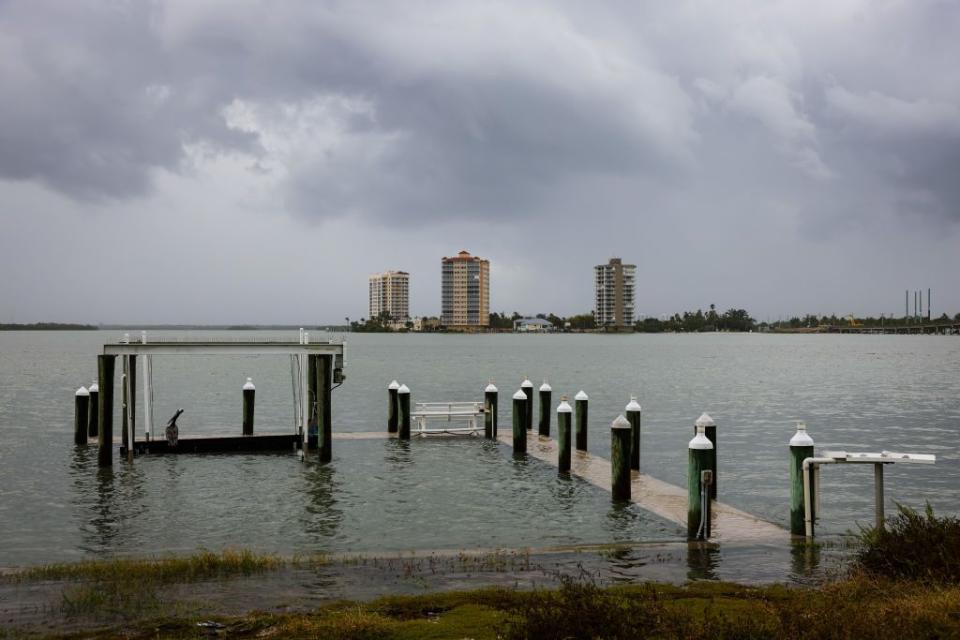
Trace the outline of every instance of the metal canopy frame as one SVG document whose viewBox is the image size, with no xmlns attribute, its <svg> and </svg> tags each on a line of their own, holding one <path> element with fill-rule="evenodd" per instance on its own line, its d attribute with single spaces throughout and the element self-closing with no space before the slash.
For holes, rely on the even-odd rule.
<svg viewBox="0 0 960 640">
<path fill-rule="evenodd" d="M 873 464 L 875 483 L 875 524 L 877 528 L 884 528 L 884 465 L 898 463 L 927 464 L 936 464 L 936 456 L 932 454 L 902 453 L 885 451 L 879 452 L 824 451 L 819 457 L 806 458 L 803 463 L 804 509 L 805 531 L 806 537 L 814 537 L 814 513 L 820 513 L 820 466 L 830 464 Z M 813 470 L 812 501 L 810 478 Z"/>
<path fill-rule="evenodd" d="M 143 370 L 145 432 L 148 438 L 153 429 L 152 408 L 153 393 L 152 356 L 191 355 L 285 355 L 291 357 L 296 375 L 292 383 L 295 391 L 299 383 L 299 405 L 295 414 L 295 420 L 300 430 L 302 451 L 306 451 L 308 445 L 310 413 L 306 356 L 317 355 L 333 356 L 334 361 L 332 369 L 342 371 L 346 342 L 309 342 L 309 334 L 301 328 L 299 342 L 280 340 L 209 340 L 205 341 L 161 340 L 147 341 L 146 331 L 142 331 L 139 342 L 130 341 L 128 333 L 122 341 L 103 344 L 103 355 L 123 357 L 125 362 L 129 356 L 142 356 Z M 123 425 L 128 437 L 128 458 L 132 460 L 135 438 L 134 428 L 135 418 L 132 411 L 127 411 L 127 424 Z M 136 390 L 130 386 L 130 377 L 125 375 L 122 382 L 129 402 Z"/>
</svg>

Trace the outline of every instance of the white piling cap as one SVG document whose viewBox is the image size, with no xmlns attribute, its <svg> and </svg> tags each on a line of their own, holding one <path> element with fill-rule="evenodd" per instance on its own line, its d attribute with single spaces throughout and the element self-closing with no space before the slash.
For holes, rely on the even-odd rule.
<svg viewBox="0 0 960 640">
<path fill-rule="evenodd" d="M 539 391 L 552 391 L 552 388 L 545 380 L 541 386 L 539 387 Z"/>
<path fill-rule="evenodd" d="M 89 396 L 89 391 L 83 386 L 82 386 L 76 391 L 75 395 L 78 396 Z"/>
<path fill-rule="evenodd" d="M 397 380 L 393 380 L 388 386 L 388 390 L 394 390 L 399 389 L 400 385 Z"/>
<path fill-rule="evenodd" d="M 243 390 L 255 390 L 255 386 L 252 382 L 252 378 L 248 377 L 245 384 L 243 386 Z"/>
<path fill-rule="evenodd" d="M 513 399 L 516 400 L 526 400 L 527 398 L 526 394 L 525 393 L 522 389 L 520 389 L 513 395 Z"/>
<path fill-rule="evenodd" d="M 625 411 L 630 412 L 641 412 L 641 405 L 637 402 L 636 396 L 631 396 L 630 402 L 626 405 Z"/>
<path fill-rule="evenodd" d="M 588 395 L 582 390 L 581 390 L 575 395 L 575 400 L 582 401 L 587 401 L 588 399 Z"/>
<path fill-rule="evenodd" d="M 310 343 L 309 332 L 305 331 L 303 335 L 303 344 L 308 344 Z"/>
<path fill-rule="evenodd" d="M 798 421 L 796 427 L 798 429 L 788 444 L 792 447 L 814 446 L 814 442 L 811 436 L 807 432 L 805 422 L 801 421 Z"/>
<path fill-rule="evenodd" d="M 565 395 L 559 404 L 557 408 L 557 413 L 572 413 L 572 409 L 567 401 Z"/>
<path fill-rule="evenodd" d="M 713 443 L 707 438 L 704 432 L 705 427 L 702 425 L 697 425 L 697 432 L 693 439 L 691 439 L 688 445 L 688 449 L 695 450 L 713 450 Z"/>
<path fill-rule="evenodd" d="M 714 421 L 708 414 L 704 412 L 695 422 L 695 426 L 711 427 L 717 425 Z"/>
<path fill-rule="evenodd" d="M 526 387 L 532 388 L 533 384 L 529 379 L 525 379 L 521 384 L 522 389 L 523 388 L 528 388 Z"/>
<path fill-rule="evenodd" d="M 398 392 L 400 394 L 408 394 L 410 393 L 410 389 L 404 384 L 399 387 Z"/>
<path fill-rule="evenodd" d="M 91 394 L 92 393 L 94 392 L 99 393 L 99 386 L 97 381 L 94 381 L 90 386 L 88 390 Z"/>
<path fill-rule="evenodd" d="M 498 392 L 498 388 L 494 385 L 492 381 L 485 387 L 485 392 L 490 392 L 494 393 Z"/>
<path fill-rule="evenodd" d="M 613 421 L 611 425 L 611 429 L 630 429 L 631 425 L 629 421 L 621 414 Z"/>
</svg>

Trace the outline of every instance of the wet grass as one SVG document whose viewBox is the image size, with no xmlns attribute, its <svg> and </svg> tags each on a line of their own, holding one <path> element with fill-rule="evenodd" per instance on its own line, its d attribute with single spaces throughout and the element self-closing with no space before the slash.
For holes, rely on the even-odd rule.
<svg viewBox="0 0 960 640">
<path fill-rule="evenodd" d="M 181 557 L 117 558 L 45 565 L 28 568 L 10 575 L 8 579 L 19 581 L 42 580 L 77 580 L 105 582 L 125 582 L 144 581 L 163 584 L 191 582 L 203 580 L 252 575 L 289 566 L 316 566 L 324 564 L 327 560 L 323 556 L 284 558 L 273 555 L 257 554 L 248 550 L 227 550 L 220 552 L 202 551 L 192 555 Z"/>
<path fill-rule="evenodd" d="M 253 613 L 240 617 L 215 619 L 221 627 L 211 635 L 233 638 L 326 638 L 346 640 L 430 638 L 461 638 L 519 640 L 546 638 L 681 638 L 692 640 L 723 638 L 764 639 L 865 638 L 874 640 L 960 637 L 960 587 L 874 579 L 859 575 L 814 589 L 778 586 L 750 587 L 726 583 L 695 583 L 682 587 L 654 584 L 601 588 L 589 583 L 567 581 L 560 589 L 528 591 L 497 589 L 384 598 L 366 603 L 345 602 L 328 605 L 307 613 Z M 209 631 L 197 625 L 198 619 L 187 613 L 171 617 L 128 624 L 121 629 L 124 638 L 208 638 Z M 121 632 L 117 627 L 55 637 L 114 638 Z"/>
</svg>

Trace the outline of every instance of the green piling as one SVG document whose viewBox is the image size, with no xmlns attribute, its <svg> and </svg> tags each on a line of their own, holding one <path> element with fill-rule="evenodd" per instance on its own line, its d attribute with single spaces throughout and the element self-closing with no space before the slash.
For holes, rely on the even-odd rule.
<svg viewBox="0 0 960 640">
<path fill-rule="evenodd" d="M 703 426 L 705 435 L 712 445 L 712 449 L 709 458 L 709 464 L 708 469 L 713 472 L 712 484 L 708 487 L 711 500 L 716 500 L 717 496 L 718 479 L 717 456 L 717 429 L 715 421 L 705 412 L 695 421 L 695 434 L 697 427 Z"/>
<path fill-rule="evenodd" d="M 318 426 L 317 443 L 320 462 L 330 462 L 332 458 L 332 373 L 333 355 L 319 355 L 317 361 L 317 422 Z"/>
<path fill-rule="evenodd" d="M 397 433 L 399 424 L 398 413 L 398 390 L 401 385 L 394 379 L 388 386 L 388 433 Z"/>
<path fill-rule="evenodd" d="M 526 411 L 528 404 L 528 397 L 522 388 L 513 395 L 513 443 L 514 453 L 525 453 L 527 449 L 526 425 L 527 425 Z"/>
<path fill-rule="evenodd" d="M 575 445 L 577 450 L 587 451 L 588 435 L 588 396 L 582 389 L 575 395 L 575 411 L 576 415 L 575 438 Z"/>
<path fill-rule="evenodd" d="M 98 355 L 99 394 L 98 398 L 99 402 L 98 413 L 99 422 L 98 427 L 98 465 L 103 467 L 112 465 L 113 440 L 113 411 L 114 389 L 115 355 Z"/>
<path fill-rule="evenodd" d="M 805 535 L 805 489 L 811 491 L 811 505 L 814 504 L 812 486 L 804 487 L 803 476 L 803 463 L 805 459 L 814 457 L 814 441 L 808 433 L 804 422 L 797 422 L 796 432 L 789 442 L 791 462 L 790 471 L 791 492 L 790 515 L 790 523 L 791 533 L 795 535 Z"/>
<path fill-rule="evenodd" d="M 545 380 L 539 389 L 539 397 L 540 409 L 538 431 L 539 435 L 548 437 L 550 433 L 551 410 L 552 406 L 551 402 L 552 388 Z"/>
<path fill-rule="evenodd" d="M 319 448 L 319 401 L 319 375 L 318 368 L 320 364 L 318 354 L 307 354 L 307 434 L 306 445 L 308 450 L 315 446 Z M 308 337 L 308 332 L 303 332 L 304 345 Z"/>
<path fill-rule="evenodd" d="M 498 390 L 491 380 L 485 389 L 484 417 L 485 421 L 485 437 L 489 439 L 497 439 L 498 421 L 497 411 L 498 409 Z"/>
<path fill-rule="evenodd" d="M 572 410 L 567 401 L 567 396 L 561 396 L 561 401 L 557 408 L 558 438 L 558 465 L 560 473 L 568 473 L 571 467 L 571 426 Z"/>
<path fill-rule="evenodd" d="M 404 384 L 399 387 L 398 392 L 399 434 L 399 438 L 407 440 L 410 439 L 411 433 L 410 389 Z"/>
<path fill-rule="evenodd" d="M 128 355 L 129 369 L 127 375 L 127 382 L 126 386 L 129 395 L 127 402 L 129 424 L 125 421 L 123 427 L 125 431 L 128 435 L 129 445 L 127 452 L 128 461 L 133 462 L 133 458 L 136 434 L 137 398 L 137 355 Z"/>
<path fill-rule="evenodd" d="M 89 408 L 90 396 L 89 392 L 85 387 L 81 386 L 75 393 L 75 438 L 74 440 L 76 445 L 86 445 L 88 441 L 88 430 Z"/>
<path fill-rule="evenodd" d="M 709 527 L 710 503 L 708 490 L 702 491 L 703 471 L 709 471 L 710 456 L 713 446 L 709 439 L 705 435 L 703 426 L 698 426 L 696 435 L 688 444 L 688 540 L 706 539 L 710 536 Z"/>
<path fill-rule="evenodd" d="M 88 437 L 97 439 L 99 431 L 99 386 L 96 380 L 89 386 L 88 421 Z"/>
<path fill-rule="evenodd" d="M 252 382 L 252 378 L 248 377 L 242 388 L 242 435 L 253 435 L 254 431 L 255 395 L 256 391 L 255 386 Z"/>
<path fill-rule="evenodd" d="M 630 468 L 636 470 L 640 470 L 641 446 L 641 418 L 642 410 L 636 396 L 631 396 L 630 401 L 625 409 L 626 418 L 631 426 Z"/>
<path fill-rule="evenodd" d="M 128 432 L 127 428 L 128 406 L 128 386 L 127 382 L 129 367 L 129 357 L 124 354 L 121 358 L 121 374 L 120 378 L 121 396 L 121 453 L 127 452 L 128 446 Z"/>
<path fill-rule="evenodd" d="M 623 415 L 619 415 L 611 425 L 611 488 L 613 499 L 618 501 L 630 500 L 631 494 L 630 460 L 631 450 L 631 424 Z"/>
<path fill-rule="evenodd" d="M 525 426 L 526 430 L 532 430 L 533 408 L 533 384 L 529 379 L 525 379 L 521 384 L 521 390 L 525 395 L 526 399 L 525 418 Z"/>
</svg>

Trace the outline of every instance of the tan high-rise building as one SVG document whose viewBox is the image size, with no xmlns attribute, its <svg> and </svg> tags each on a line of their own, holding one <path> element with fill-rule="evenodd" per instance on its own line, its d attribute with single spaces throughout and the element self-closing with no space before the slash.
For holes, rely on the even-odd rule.
<svg viewBox="0 0 960 640">
<path fill-rule="evenodd" d="M 595 266 L 595 320 L 597 328 L 620 330 L 631 329 L 634 321 L 634 303 L 636 266 L 623 264 L 621 258 L 611 258 L 608 264 Z"/>
<path fill-rule="evenodd" d="M 409 273 L 401 271 L 387 271 L 382 273 L 374 274 L 369 277 L 369 316 L 372 320 L 384 312 L 388 312 L 394 322 L 405 322 L 409 320 Z"/>
<path fill-rule="evenodd" d="M 489 261 L 472 255 L 466 251 L 461 251 L 457 256 L 442 258 L 442 308 L 441 321 L 444 326 L 455 328 L 477 328 L 489 326 Z"/>
</svg>

